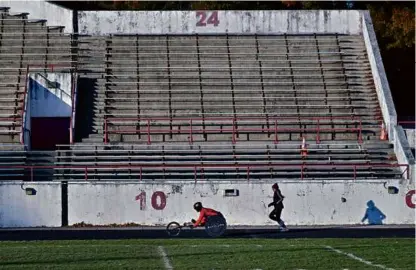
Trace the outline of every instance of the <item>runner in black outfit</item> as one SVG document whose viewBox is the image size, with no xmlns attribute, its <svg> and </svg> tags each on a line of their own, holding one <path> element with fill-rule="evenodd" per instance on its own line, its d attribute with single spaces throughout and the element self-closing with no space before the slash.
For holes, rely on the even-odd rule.
<svg viewBox="0 0 416 270">
<path fill-rule="evenodd" d="M 281 193 L 281 192 L 277 183 L 275 183 L 272 187 L 274 193 L 273 198 L 273 202 L 268 205 L 268 207 L 274 206 L 274 210 L 269 214 L 269 218 L 275 221 L 280 225 L 281 229 L 281 231 L 288 231 L 288 230 L 284 222 L 281 218 L 281 213 L 284 207 L 283 205 L 283 201 L 284 197 Z"/>
</svg>

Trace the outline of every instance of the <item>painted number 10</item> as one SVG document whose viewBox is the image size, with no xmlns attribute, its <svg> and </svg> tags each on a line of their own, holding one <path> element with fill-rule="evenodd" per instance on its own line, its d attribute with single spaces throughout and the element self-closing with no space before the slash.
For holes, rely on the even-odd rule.
<svg viewBox="0 0 416 270">
<path fill-rule="evenodd" d="M 151 204 L 154 210 L 162 210 L 165 208 L 166 204 L 166 196 L 163 192 L 159 191 L 157 191 L 153 193 L 151 197 Z M 142 191 L 139 195 L 138 194 L 135 198 L 136 201 L 139 201 L 140 205 L 140 210 L 146 210 L 146 192 Z"/>
<path fill-rule="evenodd" d="M 210 24 L 214 25 L 215 27 L 219 25 L 220 22 L 218 18 L 218 11 L 209 12 L 205 11 L 197 11 L 196 14 L 197 23 L 196 24 L 197 27 L 204 27 Z"/>
</svg>

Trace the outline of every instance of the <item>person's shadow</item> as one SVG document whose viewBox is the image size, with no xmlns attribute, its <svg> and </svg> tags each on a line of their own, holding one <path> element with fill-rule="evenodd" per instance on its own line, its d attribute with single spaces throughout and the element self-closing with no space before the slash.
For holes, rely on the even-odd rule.
<svg viewBox="0 0 416 270">
<path fill-rule="evenodd" d="M 368 219 L 368 224 L 371 225 L 381 225 L 383 224 L 383 220 L 387 217 L 377 208 L 372 200 L 371 200 L 367 202 L 367 208 L 364 216 L 361 221 L 364 222 L 365 222 L 366 219 Z"/>
</svg>

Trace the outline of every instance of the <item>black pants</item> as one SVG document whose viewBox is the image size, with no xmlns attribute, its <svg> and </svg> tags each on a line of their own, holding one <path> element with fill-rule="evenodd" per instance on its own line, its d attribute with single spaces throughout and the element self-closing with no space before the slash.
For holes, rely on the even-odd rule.
<svg viewBox="0 0 416 270">
<path fill-rule="evenodd" d="M 281 219 L 281 215 L 283 208 L 281 207 L 275 207 L 273 211 L 269 214 L 269 218 L 279 223 L 280 225 Z"/>
</svg>

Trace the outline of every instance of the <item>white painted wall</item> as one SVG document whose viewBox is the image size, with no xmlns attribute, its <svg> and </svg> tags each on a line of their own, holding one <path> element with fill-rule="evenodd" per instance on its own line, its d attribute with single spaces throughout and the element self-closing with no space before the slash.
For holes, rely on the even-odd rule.
<svg viewBox="0 0 416 270">
<path fill-rule="evenodd" d="M 27 187 L 36 188 L 37 194 L 33 196 L 26 195 L 25 191 L 21 189 L 20 183 L 16 182 L 0 182 L 0 227 L 32 227 L 47 226 L 54 227 L 61 226 L 61 214 L 62 210 L 61 201 L 61 187 L 60 183 L 27 183 L 22 187 L 26 188 Z"/>
<path fill-rule="evenodd" d="M 362 18 L 362 27 L 363 35 L 370 64 L 377 94 L 383 117 L 384 122 L 386 125 L 386 129 L 388 132 L 390 142 L 393 144 L 395 153 L 400 164 L 408 164 L 410 167 L 411 174 L 410 178 L 413 180 L 415 176 L 414 173 L 415 162 L 411 154 L 403 132 L 397 125 L 397 115 L 388 82 L 381 56 L 369 11 L 364 11 Z"/>
<path fill-rule="evenodd" d="M 71 73 L 30 73 L 30 78 L 36 81 L 41 87 L 39 88 L 34 88 L 30 87 L 28 88 L 30 107 L 30 117 L 70 117 L 72 112 L 71 105 L 72 107 L 71 96 Z M 60 86 L 59 88 L 49 88 L 46 82 L 47 80 L 54 82 L 58 82 Z"/>
<path fill-rule="evenodd" d="M 416 136 L 416 130 L 414 129 L 404 129 L 404 131 L 406 135 L 408 142 L 410 146 L 410 147 L 415 148 Z"/>
<path fill-rule="evenodd" d="M 219 24 L 216 26 L 209 24 L 205 26 L 197 26 L 197 11 L 84 11 L 78 12 L 79 34 L 94 34 L 98 35 L 111 34 L 178 34 L 211 33 L 220 34 L 224 33 L 237 34 L 259 34 L 266 33 L 273 34 L 318 33 L 328 33 L 357 34 L 361 33 L 360 11 L 342 10 L 318 10 L 314 11 L 284 10 L 275 10 L 271 11 L 218 11 Z M 212 12 L 207 11 L 208 17 Z"/>
<path fill-rule="evenodd" d="M 47 2 L 43 0 L 0 0 L 0 6 L 5 7 L 10 7 L 9 13 L 13 14 L 25 12 L 30 13 L 28 16 L 29 19 L 47 19 L 47 26 L 64 26 L 64 33 L 73 33 L 73 18 L 73 12 L 70 10 Z"/>
<path fill-rule="evenodd" d="M 387 78 L 378 45 L 377 41 L 376 36 L 369 11 L 364 11 L 362 17 L 363 35 L 370 64 L 374 81 L 377 94 L 381 108 L 383 116 L 384 121 L 389 134 L 391 135 L 395 126 L 397 123 L 397 116 Z"/>
<path fill-rule="evenodd" d="M 204 205 L 221 211 L 226 217 L 229 224 L 234 225 L 259 225 L 274 224 L 268 218 L 268 214 L 272 209 L 267 207 L 268 203 L 272 201 L 271 183 L 263 184 L 189 184 L 129 184 L 81 183 L 68 187 L 68 217 L 70 225 L 81 222 L 103 225 L 113 223 L 124 223 L 133 222 L 146 225 L 166 224 L 171 221 L 184 222 L 196 217 L 197 213 L 191 208 L 194 202 L 201 201 Z M 402 184 L 397 181 L 388 181 L 388 185 L 393 185 L 399 188 L 399 194 L 389 194 L 381 182 L 355 182 L 349 181 L 341 182 L 294 182 L 287 182 L 279 184 L 285 197 L 285 207 L 282 217 L 289 225 L 317 225 L 356 224 L 360 222 L 366 210 L 366 201 L 373 200 L 375 204 L 387 217 L 385 224 L 414 224 L 415 211 L 407 206 L 405 200 L 406 193 L 415 187 Z M 166 196 L 166 207 L 162 210 L 154 210 L 151 203 L 152 194 L 157 191 L 162 191 Z M 238 188 L 240 193 L 240 197 L 223 197 L 223 191 L 228 188 Z M 145 209 L 141 209 L 140 201 L 135 199 L 142 191 L 146 192 L 146 201 Z M 341 202 L 341 197 L 347 198 L 345 203 Z M 157 199 L 158 206 L 161 200 Z"/>
</svg>

